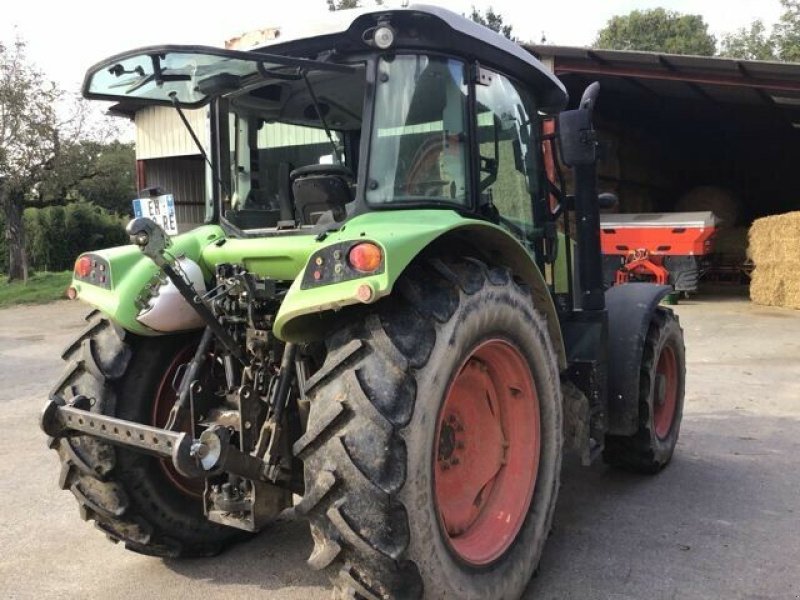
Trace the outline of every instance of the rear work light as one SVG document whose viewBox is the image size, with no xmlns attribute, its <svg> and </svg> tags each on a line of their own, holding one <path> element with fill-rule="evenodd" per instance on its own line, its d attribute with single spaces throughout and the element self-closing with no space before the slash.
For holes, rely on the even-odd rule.
<svg viewBox="0 0 800 600">
<path fill-rule="evenodd" d="M 370 273 L 376 271 L 381 266 L 382 260 L 382 251 L 376 244 L 369 242 L 364 242 L 356 245 L 351 248 L 348 255 L 348 261 L 354 270 L 364 273 Z"/>
<path fill-rule="evenodd" d="M 88 277 L 91 272 L 92 268 L 92 260 L 87 256 L 83 256 L 78 258 L 75 264 L 74 269 L 75 274 L 79 277 L 84 278 Z"/>
</svg>

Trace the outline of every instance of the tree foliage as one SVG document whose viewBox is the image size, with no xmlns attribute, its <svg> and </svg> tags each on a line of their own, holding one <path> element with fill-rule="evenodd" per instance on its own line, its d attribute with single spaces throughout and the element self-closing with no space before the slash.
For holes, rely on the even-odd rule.
<svg viewBox="0 0 800 600">
<path fill-rule="evenodd" d="M 361 8 L 361 0 L 327 0 L 328 9 L 331 11 L 345 10 L 350 9 Z M 383 6 L 384 0 L 374 0 L 374 3 L 379 6 Z"/>
<path fill-rule="evenodd" d="M 132 199 L 136 197 L 135 173 L 135 151 L 133 143 L 125 143 L 115 140 L 108 142 L 93 140 L 83 140 L 69 146 L 59 155 L 49 176 L 37 189 L 31 202 L 39 205 L 60 204 L 72 201 L 88 201 L 109 211 L 124 214 L 130 211 Z"/>
<path fill-rule="evenodd" d="M 721 41 L 720 56 L 750 60 L 776 60 L 777 56 L 777 41 L 775 36 L 769 34 L 763 22 L 759 19 L 753 22 L 749 28 L 741 28 L 735 32 L 724 35 Z"/>
<path fill-rule="evenodd" d="M 91 203 L 81 201 L 64 205 L 25 208 L 23 219 L 26 233 L 25 244 L 29 265 L 33 270 L 50 271 L 60 271 L 72 269 L 76 257 L 81 253 L 128 243 L 128 237 L 124 229 L 126 220 Z M 8 254 L 3 241 L 0 237 L 0 271 L 6 270 Z M 4 225 L 4 217 L 0 212 L 0 226 Z"/>
<path fill-rule="evenodd" d="M 52 166 L 60 147 L 60 141 L 55 106 L 60 97 L 60 93 L 52 82 L 47 82 L 42 74 L 27 61 L 25 43 L 18 39 L 10 46 L 0 43 L 0 202 L 5 219 L 4 235 L 9 254 L 7 267 L 9 280 L 27 278 L 27 259 L 25 253 L 24 226 L 22 218 L 24 202 L 28 194 Z"/>
<path fill-rule="evenodd" d="M 800 62 L 800 0 L 781 0 L 783 12 L 778 23 L 774 24 L 770 32 L 762 20 L 755 20 L 748 28 L 742 28 L 724 36 L 721 42 L 720 55 L 728 57 L 752 60 L 779 60 L 791 62 Z"/>
<path fill-rule="evenodd" d="M 635 10 L 627 15 L 615 16 L 610 19 L 607 24 L 598 34 L 594 47 L 605 49 L 649 51 L 657 51 L 666 53 L 711 56 L 716 53 L 716 38 L 708 32 L 708 27 L 701 15 L 686 15 L 660 8 L 646 10 Z"/>
<path fill-rule="evenodd" d="M 800 62 L 800 0 L 780 0 L 784 11 L 779 21 L 775 26 L 773 33 L 773 41 L 775 45 L 778 57 L 782 60 L 793 62 Z"/>
<path fill-rule="evenodd" d="M 472 11 L 469 17 L 471 20 L 485 26 L 494 31 L 499 33 L 512 40 L 516 39 L 512 35 L 513 26 L 505 24 L 502 16 L 494 11 L 492 7 L 488 7 L 483 14 L 472 5 Z"/>
<path fill-rule="evenodd" d="M 40 206 L 84 199 L 92 200 L 113 211 L 127 210 L 127 203 L 136 194 L 133 171 L 135 167 L 132 145 L 107 141 L 118 132 L 115 126 L 106 122 L 93 124 L 86 101 L 69 98 L 27 60 L 25 41 L 18 39 L 9 46 L 0 42 L 0 205 L 3 218 L 4 262 L 10 280 L 27 278 L 28 262 L 26 227 L 31 222 L 23 217 L 26 205 Z"/>
</svg>

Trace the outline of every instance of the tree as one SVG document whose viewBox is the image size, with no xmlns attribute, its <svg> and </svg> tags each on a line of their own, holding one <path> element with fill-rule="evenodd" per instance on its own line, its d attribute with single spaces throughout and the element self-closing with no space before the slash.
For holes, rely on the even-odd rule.
<svg viewBox="0 0 800 600">
<path fill-rule="evenodd" d="M 28 262 L 26 250 L 24 211 L 26 205 L 62 204 L 71 200 L 89 199 L 113 210 L 121 210 L 122 197 L 132 198 L 134 160 L 131 145 L 107 142 L 119 131 L 113 123 L 92 118 L 87 102 L 78 98 L 71 100 L 27 60 L 25 41 L 18 39 L 11 45 L 0 44 L 0 207 L 3 217 L 4 240 L 8 255 L 7 267 L 9 281 L 28 278 Z"/>
<path fill-rule="evenodd" d="M 486 9 L 484 15 L 472 5 L 472 12 L 470 15 L 470 19 L 495 31 L 512 40 L 516 39 L 512 35 L 513 26 L 504 24 L 503 18 L 499 13 L 495 13 L 491 6 Z"/>
<path fill-rule="evenodd" d="M 60 146 L 55 107 L 60 95 L 54 84 L 46 82 L 43 75 L 26 60 L 25 42 L 18 39 L 10 47 L 0 43 L 0 205 L 5 217 L 5 238 L 9 254 L 8 267 L 8 280 L 27 279 L 27 264 L 23 220 L 24 203 L 29 192 L 52 165 Z"/>
<path fill-rule="evenodd" d="M 361 8 L 361 0 L 327 0 L 327 4 L 330 11 L 334 11 Z M 376 5 L 381 6 L 384 4 L 384 0 L 374 0 Z"/>
<path fill-rule="evenodd" d="M 636 9 L 627 15 L 612 17 L 600 32 L 594 44 L 595 48 L 622 50 L 633 50 L 711 56 L 716 53 L 716 38 L 708 32 L 708 26 L 700 15 L 686 15 L 660 8 L 640 11 Z"/>
<path fill-rule="evenodd" d="M 129 214 L 133 208 L 131 202 L 137 195 L 135 169 L 136 162 L 134 144 L 114 141 L 104 144 L 93 143 L 95 151 L 92 175 L 79 181 L 76 186 L 77 195 L 81 198 L 118 214 Z"/>
<path fill-rule="evenodd" d="M 722 38 L 721 43 L 720 56 L 749 60 L 773 60 L 777 59 L 776 37 L 767 33 L 764 23 L 760 20 L 756 20 L 747 28 L 741 28 L 735 32 L 727 34 Z"/>
<path fill-rule="evenodd" d="M 781 0 L 781 4 L 784 10 L 779 22 L 774 28 L 773 37 L 773 41 L 777 50 L 777 55 L 781 60 L 793 62 L 800 62 L 800 0 Z"/>
<path fill-rule="evenodd" d="M 113 212 L 125 214 L 130 212 L 132 199 L 136 197 L 135 172 L 135 151 L 133 143 L 124 143 L 114 140 L 107 142 L 89 139 L 77 142 L 64 149 L 57 158 L 49 175 L 36 190 L 36 202 L 45 205 L 60 204 L 77 200 L 87 201 Z"/>
</svg>

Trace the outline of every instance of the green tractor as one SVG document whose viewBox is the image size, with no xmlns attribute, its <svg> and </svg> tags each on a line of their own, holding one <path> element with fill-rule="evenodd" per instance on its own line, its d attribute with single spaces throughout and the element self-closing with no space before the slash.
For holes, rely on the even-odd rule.
<svg viewBox="0 0 800 600">
<path fill-rule="evenodd" d="M 42 427 L 62 462 L 60 485 L 75 494 L 83 517 L 130 550 L 159 557 L 208 556 L 262 529 L 283 512 L 308 520 L 315 546 L 308 563 L 316 569 L 341 564 L 334 583 L 338 596 L 361 598 L 515 598 L 521 595 L 539 562 L 552 522 L 564 449 L 575 449 L 587 464 L 601 456 L 613 466 L 654 474 L 669 462 L 677 440 L 684 396 L 684 344 L 677 317 L 658 304 L 670 288 L 641 283 L 603 289 L 599 223 L 596 181 L 597 142 L 591 121 L 599 86 L 591 84 L 577 108 L 568 111 L 565 87 L 523 48 L 483 27 L 438 7 L 414 7 L 340 14 L 325 33 L 279 39 L 250 52 L 195 46 L 148 47 L 112 57 L 89 69 L 82 92 L 89 98 L 174 107 L 189 127 L 183 109 L 208 107 L 211 142 L 206 149 L 191 132 L 208 164 L 207 224 L 174 237 L 152 219 L 137 217 L 127 226 L 133 244 L 79 256 L 70 293 L 94 307 L 85 330 L 63 353 L 67 365 L 42 415 Z M 561 164 L 573 170 L 574 193 L 567 196 L 557 184 Z M 556 116 L 555 134 L 543 125 Z"/>
</svg>

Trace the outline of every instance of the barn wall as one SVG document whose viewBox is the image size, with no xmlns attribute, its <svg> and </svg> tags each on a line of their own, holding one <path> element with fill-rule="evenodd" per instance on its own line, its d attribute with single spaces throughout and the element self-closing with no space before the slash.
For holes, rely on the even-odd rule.
<svg viewBox="0 0 800 600">
<path fill-rule="evenodd" d="M 165 191 L 174 195 L 176 206 L 176 210 L 179 232 L 185 232 L 203 223 L 205 216 L 205 170 L 202 158 L 189 156 L 152 159 L 144 161 L 147 187 L 160 187 Z"/>
<path fill-rule="evenodd" d="M 169 107 L 155 106 L 141 109 L 137 111 L 135 116 L 136 134 L 136 160 L 145 160 L 175 156 L 199 155 L 198 150 L 189 133 L 175 110 Z M 203 109 L 183 111 L 204 147 L 208 147 L 209 129 L 207 113 L 207 109 Z"/>
</svg>

